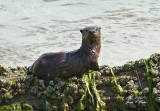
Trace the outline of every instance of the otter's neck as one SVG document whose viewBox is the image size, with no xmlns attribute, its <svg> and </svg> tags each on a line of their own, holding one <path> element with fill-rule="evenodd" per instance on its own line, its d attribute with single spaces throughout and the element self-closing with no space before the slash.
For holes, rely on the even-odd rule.
<svg viewBox="0 0 160 111">
<path fill-rule="evenodd" d="M 88 41 L 83 41 L 82 39 L 82 47 L 81 45 L 80 50 L 87 54 L 91 55 L 95 55 L 98 60 L 98 58 L 100 53 L 101 47 L 101 38 L 100 36 L 100 40 L 97 41 L 92 43 Z"/>
</svg>

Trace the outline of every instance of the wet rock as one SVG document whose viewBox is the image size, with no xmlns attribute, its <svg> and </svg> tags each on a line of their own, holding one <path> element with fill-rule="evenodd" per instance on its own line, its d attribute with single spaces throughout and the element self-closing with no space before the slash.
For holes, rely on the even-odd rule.
<svg viewBox="0 0 160 111">
<path fill-rule="evenodd" d="M 103 97 L 102 100 L 107 103 L 108 102 L 112 101 L 111 100 L 111 97 L 109 96 L 107 97 Z"/>
<path fill-rule="evenodd" d="M 111 73 L 110 68 L 109 67 L 105 67 L 104 70 L 105 74 L 107 74 L 107 75 Z"/>
<path fill-rule="evenodd" d="M 38 86 L 36 85 L 31 87 L 31 91 L 35 96 L 37 94 L 38 90 Z"/>
<path fill-rule="evenodd" d="M 25 89 L 20 89 L 18 90 L 19 94 L 25 94 L 26 89 L 25 91 Z"/>
<path fill-rule="evenodd" d="M 55 84 L 53 80 L 52 79 L 49 83 L 49 85 L 53 86 L 53 88 Z"/>
<path fill-rule="evenodd" d="M 145 66 L 145 60 L 144 59 L 140 59 L 139 62 L 140 67 L 141 66 Z"/>
<path fill-rule="evenodd" d="M 153 88 L 153 94 L 154 96 L 158 96 L 158 95 L 160 92 L 157 88 Z"/>
<path fill-rule="evenodd" d="M 21 76 L 20 72 L 18 71 L 14 71 L 15 74 L 19 76 Z"/>
<path fill-rule="evenodd" d="M 153 96 L 156 102 L 160 103 L 160 90 L 156 89 L 158 88 L 153 88 Z"/>
<path fill-rule="evenodd" d="M 59 85 L 62 87 L 66 84 L 64 83 L 66 82 L 62 81 L 58 83 L 60 84 Z"/>
<path fill-rule="evenodd" d="M 160 53 L 155 53 L 151 55 L 150 58 L 154 63 L 158 63 L 158 62 L 160 59 Z"/>
<path fill-rule="evenodd" d="M 37 95 L 38 99 L 40 97 L 42 97 L 43 93 L 42 91 L 38 91 Z"/>
<path fill-rule="evenodd" d="M 12 99 L 13 97 L 13 95 L 9 92 L 8 92 L 4 95 L 5 99 Z"/>
<path fill-rule="evenodd" d="M 112 68 L 115 74 L 116 73 L 119 73 L 124 70 L 122 69 L 125 67 L 120 66 L 116 66 Z"/>
<path fill-rule="evenodd" d="M 144 88 L 142 92 L 144 93 L 142 94 L 148 94 L 149 92 L 149 88 L 147 87 L 148 88 Z"/>
<path fill-rule="evenodd" d="M 17 84 L 17 88 L 20 89 L 22 87 L 21 83 L 18 82 Z"/>
<path fill-rule="evenodd" d="M 156 97 L 155 96 L 155 101 L 159 103 L 160 103 L 160 96 Z"/>
<path fill-rule="evenodd" d="M 13 72 L 8 68 L 4 66 L 0 65 L 0 76 L 6 76 L 10 74 L 11 73 Z"/>
<path fill-rule="evenodd" d="M 126 89 L 125 90 L 124 88 L 123 92 L 126 96 L 128 92 Z"/>
<path fill-rule="evenodd" d="M 75 82 L 77 79 L 77 77 L 73 77 L 72 80 L 73 81 Z"/>
<path fill-rule="evenodd" d="M 26 81 L 29 83 L 31 83 L 34 79 L 33 75 L 27 75 L 26 77 Z"/>
<path fill-rule="evenodd" d="M 39 80 L 39 90 L 43 90 L 45 88 L 44 81 L 45 80 Z"/>
<path fill-rule="evenodd" d="M 100 84 L 105 85 L 110 85 L 111 83 L 111 78 L 109 77 L 104 77 L 106 78 L 102 78 L 102 83 Z M 99 83 L 99 80 L 98 81 Z"/>
<path fill-rule="evenodd" d="M 116 99 L 116 101 L 120 103 L 124 101 L 124 98 L 122 96 L 118 96 L 114 99 Z"/>
<path fill-rule="evenodd" d="M 8 92 L 8 90 L 4 88 L 1 88 L 1 92 L 4 93 Z"/>
<path fill-rule="evenodd" d="M 77 91 L 78 90 L 78 86 L 74 83 L 71 85 L 73 86 L 69 85 L 72 91 Z"/>
<path fill-rule="evenodd" d="M 60 89 L 59 91 L 58 89 L 55 93 L 57 93 L 55 94 L 59 96 L 61 93 Z"/>
<path fill-rule="evenodd" d="M 74 102 L 74 98 L 72 96 L 68 96 L 68 98 L 69 104 L 73 104 Z"/>
<path fill-rule="evenodd" d="M 61 89 L 61 86 L 58 84 L 57 84 L 53 87 L 57 90 Z"/>
<path fill-rule="evenodd" d="M 157 83 L 156 87 L 159 91 L 160 89 L 160 81 L 159 83 Z"/>
<path fill-rule="evenodd" d="M 95 73 L 95 79 L 99 79 L 101 77 L 101 73 L 97 71 Z"/>
<path fill-rule="evenodd" d="M 113 76 L 111 79 L 111 85 L 114 86 L 115 85 L 115 81 L 113 80 Z"/>
<path fill-rule="evenodd" d="M 136 96 L 138 97 L 134 98 L 134 103 L 138 106 L 143 106 L 143 107 L 147 105 L 146 98 L 143 96 Z"/>
<path fill-rule="evenodd" d="M 132 80 L 128 81 L 128 82 L 126 86 L 126 89 L 133 89 L 134 85 L 134 81 Z"/>
<path fill-rule="evenodd" d="M 134 96 L 132 94 L 130 95 L 125 99 L 128 101 L 132 101 L 134 98 Z"/>
<path fill-rule="evenodd" d="M 139 59 L 141 60 L 136 60 L 134 64 L 134 67 L 138 68 L 146 66 L 145 65 L 145 60 L 143 59 Z"/>
<path fill-rule="evenodd" d="M 103 75 L 104 74 L 105 74 L 104 68 L 103 70 L 98 71 Z"/>
<path fill-rule="evenodd" d="M 160 80 L 160 78 L 158 77 L 152 79 L 153 83 L 158 83 Z"/>
<path fill-rule="evenodd" d="M 79 89 L 78 92 L 79 96 L 82 96 L 84 94 L 84 90 L 83 89 Z"/>
<path fill-rule="evenodd" d="M 136 103 L 135 105 L 133 101 L 128 102 L 127 100 L 126 105 L 126 107 L 133 109 L 137 108 L 136 107 Z"/>
<path fill-rule="evenodd" d="M 124 71 L 130 71 L 132 68 L 132 64 L 128 63 L 124 65 L 123 68 Z"/>
<path fill-rule="evenodd" d="M 108 106 L 108 110 L 112 110 L 115 109 L 116 105 L 114 102 L 110 102 L 109 104 L 108 102 L 107 108 Z"/>
<path fill-rule="evenodd" d="M 123 66 L 119 66 L 113 67 L 113 70 L 115 74 L 117 83 L 122 87 L 123 93 L 116 92 L 115 87 L 115 82 L 109 67 L 105 67 L 104 69 L 99 72 L 95 72 L 95 76 L 98 92 L 100 97 L 103 102 L 106 102 L 108 110 L 109 111 L 116 110 L 120 110 L 120 106 L 116 104 L 119 103 L 124 104 L 127 109 L 135 111 L 137 107 L 142 107 L 142 110 L 147 111 L 146 101 L 146 96 L 148 96 L 149 91 L 147 78 L 146 75 L 146 70 L 145 63 L 144 59 L 141 59 L 141 60 L 129 62 Z M 26 69 L 22 67 L 18 67 L 14 69 L 10 68 L 8 69 L 12 72 L 9 74 L 20 75 L 16 81 L 12 83 L 11 81 L 10 84 L 6 78 L 6 80 L 0 79 L 0 95 L 4 95 L 0 97 L 0 101 L 3 99 L 8 102 L 14 98 L 12 97 L 15 97 L 31 93 L 35 99 L 36 98 L 42 99 L 43 97 L 47 97 L 48 100 L 53 102 L 53 105 L 59 107 L 61 106 L 61 100 L 62 102 L 65 96 L 65 103 L 69 106 L 66 106 L 72 109 L 79 101 L 83 96 L 85 93 L 84 88 L 85 90 L 85 84 L 82 79 L 81 77 L 72 77 L 67 79 L 59 78 L 55 78 L 49 82 L 49 85 L 47 86 L 44 85 L 44 80 L 41 80 L 37 78 L 32 75 L 26 75 L 25 73 Z M 152 80 L 153 84 L 152 85 L 153 89 L 152 96 L 156 103 L 160 104 L 160 78 L 159 80 L 160 74 L 160 56 L 155 54 L 150 60 L 154 59 L 154 64 L 150 63 L 149 66 L 149 76 L 155 75 Z M 89 86 L 92 95 L 95 96 L 93 91 L 91 87 L 93 86 Z M 88 99 L 89 95 L 86 95 L 87 99 Z M 4 72 L 7 74 L 9 73 L 8 72 Z M 124 103 L 122 102 L 127 101 Z M 152 64 L 152 69 L 151 67 Z M 4 98 L 2 97 L 5 96 Z"/>
<path fill-rule="evenodd" d="M 128 76 L 120 76 L 119 79 L 120 84 L 124 86 L 124 85 L 128 84 L 127 83 L 131 78 Z"/>
<path fill-rule="evenodd" d="M 154 75 L 157 76 L 158 76 L 158 70 L 153 69 L 149 69 L 149 72 Z"/>
</svg>

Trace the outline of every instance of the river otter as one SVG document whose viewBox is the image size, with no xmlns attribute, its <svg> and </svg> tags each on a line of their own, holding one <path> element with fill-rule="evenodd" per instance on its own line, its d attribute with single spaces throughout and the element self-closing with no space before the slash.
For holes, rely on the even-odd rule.
<svg viewBox="0 0 160 111">
<path fill-rule="evenodd" d="M 101 27 L 91 26 L 90 27 L 86 27 L 82 30 L 79 31 L 82 33 L 82 43 L 81 47 L 77 50 L 70 52 L 66 52 L 50 53 L 46 53 L 39 57 L 33 64 L 29 69 L 29 73 L 31 73 L 39 78 L 44 79 L 52 79 L 55 77 L 61 77 L 65 78 L 73 76 L 77 76 L 82 74 L 86 72 L 88 70 L 99 70 L 98 59 L 100 53 L 101 45 Z"/>
</svg>

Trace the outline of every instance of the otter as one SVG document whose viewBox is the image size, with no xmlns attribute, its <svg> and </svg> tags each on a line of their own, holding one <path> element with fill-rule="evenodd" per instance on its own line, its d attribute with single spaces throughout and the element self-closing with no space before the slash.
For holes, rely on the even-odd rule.
<svg viewBox="0 0 160 111">
<path fill-rule="evenodd" d="M 98 64 L 98 60 L 101 48 L 101 27 L 95 26 L 89 26 L 91 27 L 86 27 L 82 30 L 79 31 L 82 33 L 82 42 L 81 47 L 77 50 L 69 52 L 48 53 L 46 53 L 42 55 L 35 61 L 31 67 L 29 67 L 29 73 L 30 73 L 42 79 L 52 79 L 55 77 L 59 77 L 66 78 L 74 76 L 78 76 L 81 75 L 89 70 L 99 70 L 100 68 Z"/>
</svg>

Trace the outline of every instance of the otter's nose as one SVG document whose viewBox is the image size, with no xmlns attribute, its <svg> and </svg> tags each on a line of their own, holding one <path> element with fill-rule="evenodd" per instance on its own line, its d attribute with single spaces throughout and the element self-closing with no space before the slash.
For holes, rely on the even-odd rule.
<svg viewBox="0 0 160 111">
<path fill-rule="evenodd" d="M 95 33 L 94 29 L 93 31 L 89 31 L 89 33 Z"/>
</svg>

